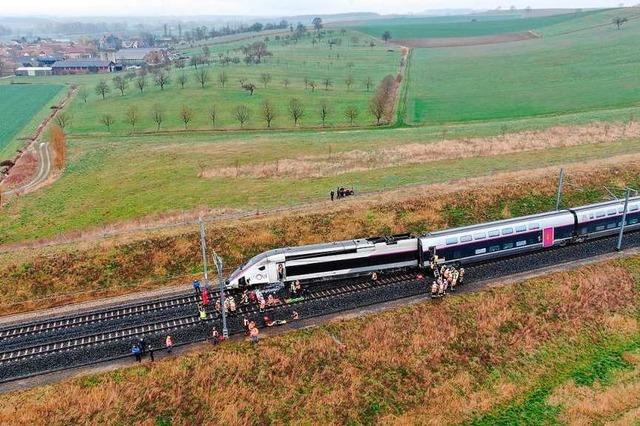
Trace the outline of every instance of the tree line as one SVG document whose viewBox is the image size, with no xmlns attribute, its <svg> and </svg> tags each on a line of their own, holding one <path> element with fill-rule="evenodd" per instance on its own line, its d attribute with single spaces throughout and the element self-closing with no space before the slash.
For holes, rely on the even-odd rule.
<svg viewBox="0 0 640 426">
<path fill-rule="evenodd" d="M 327 126 L 327 121 L 341 115 L 343 119 L 352 126 L 361 114 L 361 110 L 355 105 L 348 105 L 341 111 L 336 111 L 333 105 L 328 100 L 322 100 L 318 106 L 310 110 L 301 99 L 295 97 L 290 99 L 285 109 L 279 108 L 269 99 L 264 100 L 257 111 L 250 109 L 247 105 L 243 104 L 228 108 L 225 112 L 229 114 L 243 129 L 257 115 L 259 120 L 263 122 L 266 128 L 271 128 L 277 118 L 284 116 L 291 120 L 292 124 L 297 127 L 305 117 L 315 115 L 320 121 L 323 127 Z M 138 107 L 130 106 L 120 118 L 110 113 L 102 114 L 100 121 L 110 132 L 113 125 L 119 120 L 129 125 L 133 133 L 143 117 Z M 368 111 L 375 120 L 377 125 L 381 124 L 388 109 L 389 99 L 384 97 L 380 91 L 371 100 Z M 145 114 L 155 123 L 156 131 L 159 131 L 168 118 L 165 110 L 160 104 L 156 104 Z M 186 131 L 196 117 L 197 113 L 193 108 L 183 104 L 177 114 Z M 211 128 L 216 128 L 221 116 L 221 109 L 213 103 L 206 112 Z"/>
</svg>

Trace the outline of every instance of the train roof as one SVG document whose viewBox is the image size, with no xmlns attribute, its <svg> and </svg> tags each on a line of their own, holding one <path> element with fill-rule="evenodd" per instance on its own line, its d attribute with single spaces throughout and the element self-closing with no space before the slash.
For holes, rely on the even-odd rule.
<svg viewBox="0 0 640 426">
<path fill-rule="evenodd" d="M 624 203 L 624 198 L 618 199 L 601 202 L 579 207 L 574 208 L 570 209 L 577 212 L 581 211 L 594 209 L 607 207 L 613 205 L 618 205 Z M 640 195 L 635 197 L 629 197 L 629 203 L 637 203 L 640 199 Z"/>
<path fill-rule="evenodd" d="M 502 226 L 515 223 L 523 222 L 527 222 L 535 220 L 543 219 L 559 215 L 560 214 L 571 214 L 569 210 L 565 209 L 557 211 L 547 212 L 531 215 L 512 218 L 478 224 L 476 224 L 455 228 L 450 228 L 445 230 L 430 232 L 425 235 L 426 236 L 434 237 L 446 235 L 450 233 L 469 232 L 476 230 Z"/>
</svg>

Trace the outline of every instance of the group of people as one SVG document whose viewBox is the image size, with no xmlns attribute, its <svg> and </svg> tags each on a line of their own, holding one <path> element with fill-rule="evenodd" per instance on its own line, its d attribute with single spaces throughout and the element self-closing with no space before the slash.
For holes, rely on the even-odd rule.
<svg viewBox="0 0 640 426">
<path fill-rule="evenodd" d="M 464 277 L 465 271 L 463 267 L 457 268 L 450 265 L 438 265 L 436 264 L 432 266 L 434 278 L 431 285 L 431 298 L 439 298 L 445 296 L 448 291 L 454 292 L 456 288 L 464 283 Z"/>
<path fill-rule="evenodd" d="M 137 362 L 141 362 L 143 357 L 147 355 L 149 356 L 151 362 L 155 362 L 154 351 L 154 347 L 149 343 L 145 339 L 142 335 L 138 340 L 133 343 L 131 349 L 131 353 L 135 358 Z M 171 353 L 173 348 L 173 339 L 171 335 L 167 335 L 165 339 L 165 344 L 167 353 Z"/>
<path fill-rule="evenodd" d="M 246 317 L 243 317 L 243 327 L 245 331 L 245 335 L 248 336 L 253 343 L 257 343 L 259 339 L 259 329 L 254 319 L 250 319 Z M 287 319 L 272 319 L 269 315 L 265 313 L 261 319 L 262 323 L 262 327 L 270 327 L 282 325 L 287 324 Z M 300 318 L 298 311 L 292 311 L 290 320 L 294 321 Z"/>
<path fill-rule="evenodd" d="M 356 193 L 355 192 L 353 188 L 350 188 L 338 187 L 335 191 L 333 190 L 330 191 L 330 198 L 332 202 L 335 199 L 340 199 L 348 196 L 352 196 Z"/>
</svg>

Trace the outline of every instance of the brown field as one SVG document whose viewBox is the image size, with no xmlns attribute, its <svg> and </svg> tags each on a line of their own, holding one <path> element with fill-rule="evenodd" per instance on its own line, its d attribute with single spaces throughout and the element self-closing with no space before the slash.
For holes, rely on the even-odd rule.
<svg viewBox="0 0 640 426">
<path fill-rule="evenodd" d="M 526 32 L 510 33 L 483 36 L 465 37 L 422 38 L 414 39 L 398 39 L 390 41 L 397 45 L 413 48 L 430 48 L 453 47 L 469 46 L 489 44 L 495 44 L 534 39 L 540 36 L 531 30 Z"/>
<path fill-rule="evenodd" d="M 620 262 L 609 262 L 518 284 L 442 300 L 438 303 L 426 302 L 367 317 L 333 322 L 329 325 L 270 338 L 254 346 L 247 342 L 230 342 L 216 348 L 202 347 L 190 355 L 112 372 L 83 377 L 48 386 L 6 394 L 0 402 L 0 423 L 7 424 L 252 424 L 316 423 L 321 424 L 445 424 L 461 422 L 518 400 L 544 382 L 572 365 L 581 352 L 613 335 L 625 339 L 624 331 L 609 328 L 603 324 L 636 321 L 633 315 L 638 306 L 637 289 L 629 266 Z M 617 291 L 601 292 L 613 279 Z"/>
<path fill-rule="evenodd" d="M 429 230 L 442 229 L 456 224 L 450 212 L 462 212 L 465 223 L 476 223 L 524 213 L 551 209 L 555 191 L 557 169 L 553 168 L 453 183 L 417 187 L 335 203 L 318 203 L 301 210 L 240 219 L 227 218 L 208 223 L 209 246 L 223 255 L 228 271 L 255 254 L 271 248 L 405 232 L 423 233 Z M 135 232 L 110 239 L 97 238 L 96 234 L 68 236 L 71 244 L 36 248 L 32 246 L 0 253 L 0 314 L 21 312 L 114 295 L 118 295 L 185 282 L 201 269 L 197 225 L 181 227 Z M 613 187 L 635 182 L 640 174 L 640 158 L 623 160 L 612 159 L 610 164 L 583 164 L 567 168 L 568 183 L 565 194 L 566 204 L 577 205 L 590 201 L 589 194 L 602 192 L 604 184 Z M 541 199 L 546 199 L 548 204 L 539 205 Z M 623 169 L 616 164 L 626 164 Z"/>
<path fill-rule="evenodd" d="M 600 143 L 610 143 L 622 140 L 640 137 L 640 123 L 630 122 L 617 124 L 597 123 L 581 126 L 560 126 L 542 130 L 526 131 L 491 137 L 473 138 L 462 140 L 444 140 L 437 142 L 420 144 L 414 143 L 395 147 L 369 151 L 355 150 L 335 154 L 297 157 L 281 159 L 275 162 L 241 165 L 237 167 L 215 168 L 205 170 L 201 176 L 206 178 L 219 177 L 234 177 L 238 176 L 263 178 L 280 176 L 293 177 L 325 177 L 366 170 L 436 161 L 484 156 L 494 156 L 526 151 Z M 216 147 L 206 147 L 208 152 Z"/>
</svg>

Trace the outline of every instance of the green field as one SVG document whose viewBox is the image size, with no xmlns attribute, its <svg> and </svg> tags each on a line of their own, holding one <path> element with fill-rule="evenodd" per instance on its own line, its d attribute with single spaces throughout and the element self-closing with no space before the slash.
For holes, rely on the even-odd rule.
<svg viewBox="0 0 640 426">
<path fill-rule="evenodd" d="M 544 38 L 512 43 L 467 47 L 432 49 L 416 49 L 412 56 L 407 105 L 409 122 L 429 124 L 517 118 L 570 113 L 598 109 L 621 108 L 636 105 L 640 97 L 640 46 L 637 42 L 640 31 L 640 20 L 631 19 L 620 31 L 611 23 L 612 17 L 619 15 L 633 17 L 635 10 L 601 12 L 546 28 Z M 574 31 L 581 28 L 586 30 L 562 35 L 561 32 Z M 587 28 L 599 24 L 604 26 Z"/>
<path fill-rule="evenodd" d="M 26 125 L 29 124 L 33 116 L 38 114 L 43 108 L 47 108 L 51 102 L 61 90 L 62 86 L 50 84 L 41 84 L 37 85 L 0 85 L 0 116 L 2 119 L 0 122 L 0 156 L 12 154 L 14 146 L 13 142 L 15 138 Z"/>
<path fill-rule="evenodd" d="M 443 17 L 399 18 L 371 21 L 354 27 L 354 29 L 378 38 L 386 31 L 390 31 L 393 39 L 441 38 L 446 37 L 470 37 L 519 32 L 539 29 L 590 15 L 594 12 L 579 12 L 575 13 L 529 18 L 519 15 L 471 15 L 452 17 Z"/>
<path fill-rule="evenodd" d="M 165 115 L 161 130 L 179 130 L 185 128 L 179 114 L 184 104 L 193 110 L 193 120 L 188 124 L 190 129 L 211 130 L 212 126 L 208 112 L 213 105 L 218 113 L 215 129 L 238 129 L 240 125 L 234 116 L 235 107 L 245 104 L 249 110 L 249 120 L 243 127 L 264 129 L 266 124 L 262 117 L 262 104 L 268 99 L 276 109 L 276 117 L 271 127 L 290 128 L 294 126 L 288 110 L 290 100 L 297 97 L 302 101 L 305 111 L 299 127 L 321 126 L 319 110 L 323 101 L 329 105 L 328 126 L 350 126 L 343 112 L 347 106 L 355 106 L 360 112 L 353 125 L 366 125 L 374 123 L 367 111 L 367 105 L 377 85 L 384 76 L 397 73 L 400 60 L 399 48 L 389 50 L 383 46 L 368 47 L 369 37 L 350 33 L 326 36 L 314 47 L 309 36 L 294 44 L 285 45 L 270 38 L 268 50 L 274 54 L 258 65 L 232 64 L 223 66 L 216 63 L 206 67 L 210 80 L 203 89 L 196 79 L 197 70 L 188 65 L 184 70 L 172 69 L 170 73 L 171 83 L 162 91 L 153 84 L 151 75 L 142 94 L 131 80 L 124 97 L 112 85 L 112 75 L 71 76 L 49 77 L 49 81 L 74 83 L 90 92 L 86 104 L 78 97 L 67 111 L 73 118 L 69 131 L 74 134 L 108 134 L 107 128 L 101 121 L 102 115 L 109 114 L 115 118 L 115 123 L 111 128 L 111 134 L 129 135 L 131 127 L 125 120 L 126 111 L 132 106 L 136 107 L 140 118 L 135 131 L 155 131 L 156 125 L 152 118 L 153 105 L 161 105 Z M 242 57 L 238 49 L 249 41 L 211 45 L 211 57 L 217 61 L 219 53 Z M 111 92 L 105 101 L 95 93 L 95 86 L 102 78 L 108 82 Z M 241 77 L 258 87 L 253 95 L 239 86 Z M 342 38 L 342 44 L 332 48 L 325 42 L 329 38 Z M 217 77 L 223 71 L 229 76 L 225 87 L 221 87 Z M 313 91 L 309 88 L 305 89 L 305 78 L 315 81 L 318 87 Z M 272 77 L 265 89 L 261 77 L 265 72 Z M 178 79 L 181 74 L 187 75 L 187 82 L 182 89 Z M 353 76 L 353 85 L 348 90 L 345 81 L 349 76 Z M 373 84 L 368 92 L 364 81 L 370 77 Z M 198 48 L 186 53 L 202 54 L 202 49 Z M 327 77 L 331 83 L 327 91 L 323 82 Z M 355 36 L 360 39 L 355 45 L 350 38 Z M 284 79 L 290 80 L 287 88 L 283 83 Z"/>
</svg>

